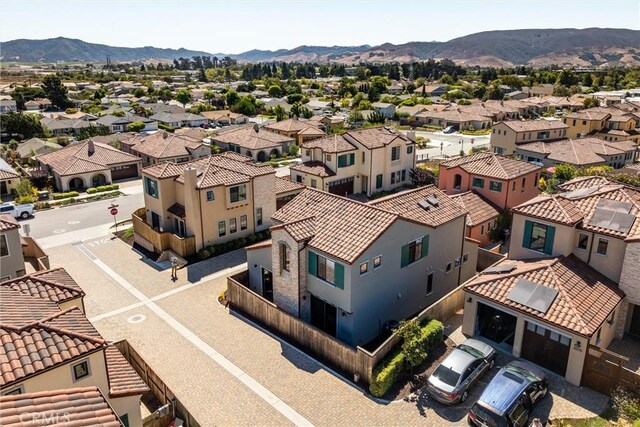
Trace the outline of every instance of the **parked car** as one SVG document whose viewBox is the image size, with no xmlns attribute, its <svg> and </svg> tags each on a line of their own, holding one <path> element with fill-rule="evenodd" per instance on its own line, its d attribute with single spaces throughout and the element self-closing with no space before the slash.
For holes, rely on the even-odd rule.
<svg viewBox="0 0 640 427">
<path fill-rule="evenodd" d="M 443 133 L 447 134 L 454 133 L 456 129 L 455 128 L 454 126 L 449 126 L 443 129 Z"/>
<path fill-rule="evenodd" d="M 452 404 L 458 402 L 463 402 L 467 399 L 469 388 L 490 369 L 495 365 L 495 350 L 488 344 L 472 338 L 466 340 L 455 348 L 440 364 L 431 375 L 428 380 L 427 390 L 434 399 L 444 404 Z"/>
<path fill-rule="evenodd" d="M 18 205 L 13 202 L 8 202 L 0 204 L 0 214 L 10 214 L 15 218 L 19 218 L 26 219 L 33 215 L 34 209 L 34 204 L 24 204 Z"/>
<path fill-rule="evenodd" d="M 479 399 L 473 406 L 468 413 L 467 419 L 470 426 L 481 427 L 521 427 L 526 426 L 534 404 L 540 401 L 548 393 L 548 379 L 545 373 L 539 368 L 527 362 L 515 360 L 502 368 L 487 386 Z"/>
</svg>

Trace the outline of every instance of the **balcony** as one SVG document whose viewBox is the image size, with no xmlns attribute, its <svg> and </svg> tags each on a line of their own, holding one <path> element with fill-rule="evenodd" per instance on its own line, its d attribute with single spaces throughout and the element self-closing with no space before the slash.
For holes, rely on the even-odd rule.
<svg viewBox="0 0 640 427">
<path fill-rule="evenodd" d="M 154 230 L 150 225 L 146 223 L 146 210 L 144 207 L 136 210 L 132 215 L 132 220 L 134 232 L 134 242 L 148 250 L 155 252 L 159 254 L 168 249 L 173 251 L 182 257 L 188 257 L 196 253 L 196 247 L 195 236 L 191 236 L 181 237 L 171 232 Z"/>
</svg>

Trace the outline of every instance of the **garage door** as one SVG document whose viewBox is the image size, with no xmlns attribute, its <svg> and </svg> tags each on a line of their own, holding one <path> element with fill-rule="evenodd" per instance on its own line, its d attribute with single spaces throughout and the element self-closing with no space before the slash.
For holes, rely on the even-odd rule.
<svg viewBox="0 0 640 427">
<path fill-rule="evenodd" d="M 526 325 L 523 336 L 523 341 L 521 353 L 522 357 L 534 363 L 558 374 L 564 376 L 566 372 L 570 349 L 571 338 L 530 322 L 526 322 Z"/>
<path fill-rule="evenodd" d="M 349 177 L 351 178 L 347 178 L 330 182 L 329 185 L 329 193 L 335 194 L 343 196 L 353 193 L 354 187 L 354 177 Z"/>
<path fill-rule="evenodd" d="M 130 165 L 116 166 L 111 169 L 112 180 L 115 181 L 121 179 L 137 177 L 138 173 L 137 164 L 132 164 Z"/>
</svg>

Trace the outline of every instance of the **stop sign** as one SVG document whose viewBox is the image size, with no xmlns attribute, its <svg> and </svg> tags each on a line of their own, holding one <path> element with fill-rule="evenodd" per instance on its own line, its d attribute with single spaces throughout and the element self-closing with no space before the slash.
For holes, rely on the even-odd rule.
<svg viewBox="0 0 640 427">
<path fill-rule="evenodd" d="M 118 210 L 117 208 L 116 208 L 111 208 L 110 211 L 111 215 L 115 216 L 116 214 L 117 216 Z"/>
</svg>

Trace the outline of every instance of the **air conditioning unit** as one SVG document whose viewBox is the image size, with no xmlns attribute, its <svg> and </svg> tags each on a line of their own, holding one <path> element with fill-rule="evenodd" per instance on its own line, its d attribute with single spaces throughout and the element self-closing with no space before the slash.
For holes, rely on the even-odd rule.
<svg viewBox="0 0 640 427">
<path fill-rule="evenodd" d="M 158 408 L 156 412 L 157 412 L 159 416 L 164 416 L 169 414 L 170 410 L 170 404 L 167 404 L 163 406 L 159 408 Z"/>
</svg>

